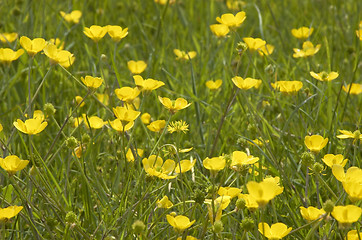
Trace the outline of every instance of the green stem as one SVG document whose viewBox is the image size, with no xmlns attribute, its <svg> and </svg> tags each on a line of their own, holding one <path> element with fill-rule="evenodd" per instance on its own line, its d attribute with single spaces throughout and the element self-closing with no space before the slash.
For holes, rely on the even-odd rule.
<svg viewBox="0 0 362 240">
<path fill-rule="evenodd" d="M 151 151 L 149 156 L 151 156 L 155 151 L 161 140 L 165 134 L 167 130 L 167 127 L 171 119 L 172 115 L 171 113 L 170 115 L 162 132 L 158 140 Z"/>
</svg>

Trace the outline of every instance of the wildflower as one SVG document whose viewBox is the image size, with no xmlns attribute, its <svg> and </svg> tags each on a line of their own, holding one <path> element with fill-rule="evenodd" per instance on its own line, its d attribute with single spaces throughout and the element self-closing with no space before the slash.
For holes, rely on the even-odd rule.
<svg viewBox="0 0 362 240">
<path fill-rule="evenodd" d="M 13 124 L 18 130 L 26 134 L 30 135 L 34 135 L 39 133 L 44 130 L 47 125 L 48 125 L 47 122 L 43 122 L 43 119 L 39 118 L 26 119 L 25 124 L 22 120 L 18 119 Z"/>
<path fill-rule="evenodd" d="M 269 140 L 265 140 L 261 139 L 262 140 L 258 139 L 253 139 L 255 140 L 252 140 L 256 145 L 260 147 L 264 146 L 264 143 L 269 143 Z M 268 103 L 270 107 L 270 103 L 269 104 L 268 102 L 264 104 L 268 106 Z M 248 141 L 248 143 L 253 145 L 254 144 Z"/>
<path fill-rule="evenodd" d="M 117 118 L 118 119 L 112 120 L 114 121 L 109 121 L 110 124 L 113 129 L 119 132 L 124 132 L 130 130 L 134 125 L 134 121 L 123 121 Z"/>
<path fill-rule="evenodd" d="M 140 220 L 136 220 L 132 225 L 133 232 L 138 235 L 142 235 L 146 227 L 146 225 Z"/>
<path fill-rule="evenodd" d="M 81 157 L 85 149 L 85 145 L 80 144 L 79 146 L 75 147 L 73 153 L 72 152 L 73 157 L 74 155 L 78 158 L 82 158 Z"/>
<path fill-rule="evenodd" d="M 263 207 L 264 206 L 271 200 L 276 196 L 281 193 L 281 189 L 279 185 L 276 183 L 272 181 L 263 181 L 259 183 L 252 181 L 251 181 L 247 183 L 247 188 L 248 190 L 250 195 L 255 199 L 259 206 Z"/>
<path fill-rule="evenodd" d="M 360 30 L 356 30 L 356 34 L 360 41 L 362 41 L 362 29 L 358 29 Z"/>
<path fill-rule="evenodd" d="M 103 94 L 97 93 L 95 95 L 99 102 L 103 103 L 104 105 L 108 105 L 109 100 L 109 96 L 107 94 Z"/>
<path fill-rule="evenodd" d="M 267 56 L 273 53 L 273 52 L 275 48 L 274 46 L 270 44 L 267 44 L 263 46 L 258 49 L 258 51 L 259 55 L 264 56 L 264 55 Z"/>
<path fill-rule="evenodd" d="M 241 194 L 237 197 L 240 199 L 243 199 L 245 201 L 245 205 L 250 211 L 254 211 L 259 208 L 259 205 L 255 198 L 252 195 L 248 194 Z"/>
<path fill-rule="evenodd" d="M 188 128 L 189 126 L 185 121 L 181 120 L 180 121 L 176 121 L 170 122 L 171 123 L 167 126 L 167 130 L 171 133 L 176 132 L 183 132 L 184 134 L 189 130 Z"/>
<path fill-rule="evenodd" d="M 182 215 L 178 215 L 174 217 L 174 216 L 167 214 L 169 215 L 166 215 L 167 220 L 170 225 L 178 232 L 182 232 L 188 228 L 192 225 L 194 224 L 195 220 L 194 220 L 190 222 L 190 219 L 187 217 Z"/>
<path fill-rule="evenodd" d="M 144 124 L 148 125 L 151 121 L 151 115 L 148 113 L 143 113 L 141 116 L 141 120 L 143 123 Z"/>
<path fill-rule="evenodd" d="M 192 236 L 186 236 L 186 240 L 198 240 L 198 239 Z M 182 237 L 179 237 L 175 240 L 182 240 Z M 154 0 L 156 1 L 158 0 L 156 0 Z M 159 0 L 160 1 L 162 0 Z"/>
<path fill-rule="evenodd" d="M 66 22 L 71 23 L 78 24 L 82 15 L 82 12 L 78 10 L 75 10 L 70 13 L 68 13 L 68 14 L 62 11 L 60 11 L 60 14 Z"/>
<path fill-rule="evenodd" d="M 326 154 L 322 159 L 322 160 L 328 167 L 332 168 L 333 165 L 339 165 L 343 167 L 345 166 L 348 160 L 349 159 L 344 159 L 344 156 L 341 154 L 336 155 L 332 154 Z"/>
<path fill-rule="evenodd" d="M 56 46 L 59 50 L 63 50 L 64 48 L 65 42 L 60 40 L 59 38 L 51 38 L 49 41 L 49 43 Z"/>
<path fill-rule="evenodd" d="M 50 64 L 58 64 L 66 68 L 73 64 L 75 59 L 74 55 L 68 51 L 58 49 L 55 45 L 49 44 L 43 49 L 43 50 L 45 54 L 50 60 Z"/>
<path fill-rule="evenodd" d="M 220 187 L 218 191 L 218 194 L 221 196 L 229 196 L 231 199 L 239 195 L 242 191 L 242 189 L 233 187 Z"/>
<path fill-rule="evenodd" d="M 184 159 L 186 160 L 181 160 L 180 163 L 176 163 L 175 173 L 184 173 L 192 169 L 194 166 L 196 162 L 196 161 L 191 162 L 190 160 Z"/>
<path fill-rule="evenodd" d="M 303 83 L 299 81 L 278 81 L 276 82 L 271 84 L 274 89 L 276 89 L 285 94 L 294 94 L 300 90 L 303 86 Z"/>
<path fill-rule="evenodd" d="M 81 104 L 80 105 L 79 107 L 83 107 L 85 104 L 85 102 L 84 102 L 82 97 L 80 96 L 76 96 L 75 99 L 77 105 Z"/>
<path fill-rule="evenodd" d="M 127 87 L 123 87 L 121 88 L 115 89 L 115 93 L 119 100 L 130 103 L 140 94 L 140 90 L 136 87 L 135 88 Z"/>
<path fill-rule="evenodd" d="M 216 172 L 221 170 L 224 169 L 224 168 L 226 164 L 226 159 L 222 156 L 218 156 L 220 157 L 207 158 L 203 160 L 203 166 L 207 169 L 213 172 Z"/>
<path fill-rule="evenodd" d="M 9 42 L 9 43 L 13 42 L 17 39 L 18 35 L 18 34 L 14 32 L 12 33 L 0 33 L 0 42 L 5 43 Z"/>
<path fill-rule="evenodd" d="M 230 203 L 231 201 L 231 197 L 229 196 L 220 196 L 214 200 L 210 199 L 205 199 L 204 203 L 207 204 L 208 211 L 211 224 L 214 224 L 214 222 L 219 221 L 221 218 L 222 214 L 222 210 L 226 209 Z M 214 210 L 216 210 L 215 214 L 213 211 L 212 205 L 212 201 L 214 205 Z"/>
<path fill-rule="evenodd" d="M 96 89 L 101 86 L 102 82 L 103 84 L 103 79 L 98 77 L 86 76 L 84 77 L 86 78 L 81 77 L 81 81 L 89 88 L 94 90 L 95 89 Z"/>
<path fill-rule="evenodd" d="M 337 138 L 343 139 L 352 138 L 354 139 L 353 143 L 355 143 L 358 139 L 362 140 L 362 135 L 360 131 L 358 130 L 357 130 L 352 133 L 351 131 L 344 130 L 340 130 L 338 131 L 343 134 L 339 135 L 337 135 Z"/>
<path fill-rule="evenodd" d="M 0 166 L 10 174 L 8 175 L 13 175 L 18 171 L 22 170 L 23 169 L 28 165 L 29 161 L 27 160 L 22 160 L 18 157 L 15 155 L 11 155 L 4 158 L 0 158 Z"/>
<path fill-rule="evenodd" d="M 357 240 L 362 239 L 362 235 L 361 231 L 359 234 L 357 231 L 358 230 L 350 230 L 347 234 L 347 238 L 344 239 L 347 240 Z"/>
<path fill-rule="evenodd" d="M 338 181 L 343 182 L 355 182 L 362 183 L 362 169 L 361 169 L 357 167 L 350 167 L 345 174 L 343 167 L 340 165 L 333 165 L 332 168 L 332 172 Z"/>
<path fill-rule="evenodd" d="M 291 32 L 294 37 L 300 39 L 306 39 L 313 33 L 314 29 L 315 28 L 301 27 L 297 29 L 292 29 Z"/>
<path fill-rule="evenodd" d="M 11 218 L 15 217 L 23 208 L 22 206 L 10 206 L 6 208 L 0 208 L 0 222 L 6 222 Z"/>
<path fill-rule="evenodd" d="M 3 63 L 7 65 L 10 65 L 11 62 L 17 60 L 24 52 L 23 48 L 16 51 L 11 50 L 13 49 L 7 48 L 0 48 L 0 63 Z"/>
<path fill-rule="evenodd" d="M 167 196 L 165 196 L 161 199 L 158 199 L 156 202 L 157 208 L 171 208 L 173 205 L 173 203 L 169 200 Z"/>
<path fill-rule="evenodd" d="M 219 89 L 222 84 L 222 80 L 220 79 L 213 81 L 211 80 L 207 81 L 205 85 L 206 85 L 207 88 L 213 91 L 214 90 L 215 90 Z"/>
<path fill-rule="evenodd" d="M 228 13 L 221 15 L 221 18 L 219 17 L 216 18 L 216 21 L 229 27 L 230 28 L 236 28 L 240 26 L 244 21 L 246 19 L 246 15 L 244 11 L 240 11 L 234 16 L 233 14 L 229 13 Z"/>
<path fill-rule="evenodd" d="M 320 50 L 321 44 L 318 44 L 314 47 L 313 43 L 309 41 L 307 41 L 303 43 L 302 49 L 293 48 L 294 53 L 293 56 L 295 58 L 306 57 L 314 55 Z"/>
<path fill-rule="evenodd" d="M 178 98 L 174 101 L 173 101 L 166 97 L 162 97 L 158 96 L 158 98 L 162 105 L 167 109 L 173 114 L 180 110 L 184 109 L 191 105 L 191 103 L 188 103 L 186 99 L 182 98 Z"/>
<path fill-rule="evenodd" d="M 137 61 L 131 60 L 127 62 L 128 69 L 130 70 L 132 74 L 140 74 L 146 69 L 147 65 L 144 61 Z"/>
<path fill-rule="evenodd" d="M 36 38 L 32 40 L 25 36 L 22 36 L 20 39 L 20 43 L 22 47 L 26 50 L 29 55 L 29 56 L 33 57 L 39 52 L 43 50 L 47 44 L 46 41 L 42 38 Z"/>
<path fill-rule="evenodd" d="M 162 81 L 155 80 L 150 78 L 146 79 L 143 79 L 142 76 L 138 75 L 134 75 L 133 77 L 136 85 L 142 92 L 147 91 L 151 91 L 156 89 L 165 85 Z"/>
<path fill-rule="evenodd" d="M 259 38 L 245 37 L 247 38 L 243 38 L 243 40 L 247 45 L 249 50 L 252 51 L 256 51 L 260 49 L 264 46 L 265 48 L 266 43 L 267 42 Z"/>
<path fill-rule="evenodd" d="M 127 108 L 118 106 L 119 107 L 113 108 L 113 111 L 115 115 L 118 119 L 122 121 L 129 122 L 133 121 L 139 116 L 141 112 L 132 110 Z"/>
<path fill-rule="evenodd" d="M 326 212 L 322 209 L 318 209 L 314 207 L 311 206 L 307 208 L 303 207 L 300 207 L 300 212 L 303 218 L 309 221 L 313 221 L 321 217 Z"/>
<path fill-rule="evenodd" d="M 135 157 L 136 157 L 138 156 L 134 156 L 132 150 L 129 148 L 126 154 L 126 158 L 128 162 L 133 162 L 135 161 Z M 136 152 L 139 157 L 142 157 L 144 153 L 144 150 L 142 149 L 136 149 Z"/>
<path fill-rule="evenodd" d="M 272 240 L 276 240 L 281 239 L 287 235 L 290 234 L 288 233 L 292 230 L 292 226 L 288 228 L 286 224 L 280 223 L 279 222 L 274 224 L 269 227 L 270 226 L 266 223 L 262 222 L 258 224 L 258 229 L 260 233 L 264 235 L 267 239 Z"/>
<path fill-rule="evenodd" d="M 1 123 L 0 124 L 0 133 L 3 129 L 3 127 Z"/>
<path fill-rule="evenodd" d="M 320 81 L 331 81 L 337 78 L 340 75 L 336 72 L 332 72 L 328 73 L 323 71 L 324 72 L 316 73 L 311 71 L 310 74 L 312 77 Z"/>
<path fill-rule="evenodd" d="M 323 138 L 322 136 L 318 135 L 314 135 L 310 136 L 305 136 L 305 138 L 304 142 L 306 146 L 309 150 L 315 154 L 319 153 L 320 150 L 324 148 L 327 144 L 328 142 L 328 138 Z"/>
<path fill-rule="evenodd" d="M 194 51 L 187 52 L 179 50 L 180 49 L 174 49 L 173 51 L 176 56 L 176 60 L 189 60 L 194 58 L 195 56 L 196 58 L 197 53 Z"/>
<path fill-rule="evenodd" d="M 119 26 L 115 26 L 109 25 L 107 27 L 107 31 L 108 33 L 111 37 L 114 42 L 118 42 L 122 39 L 126 37 L 128 34 L 128 28 L 121 29 L 123 28 Z"/>
<path fill-rule="evenodd" d="M 157 120 L 152 122 L 146 127 L 151 131 L 154 132 L 160 132 L 166 125 L 166 121 L 164 120 Z"/>
<path fill-rule="evenodd" d="M 245 152 L 239 151 L 234 151 L 232 155 L 232 161 L 230 167 L 235 170 L 240 169 L 244 166 L 242 165 L 247 165 L 256 163 L 259 159 L 258 157 L 253 157 L 252 155 L 248 156 Z"/>
<path fill-rule="evenodd" d="M 351 83 L 353 84 L 349 84 L 345 87 L 344 85 L 342 88 L 345 92 L 353 95 L 357 95 L 361 93 L 362 93 L 362 84 L 356 83 Z M 1 53 L 0 55 L 0 62 L 1 60 Z"/>
<path fill-rule="evenodd" d="M 232 78 L 233 83 L 239 88 L 245 90 L 247 90 L 254 87 L 256 88 L 261 84 L 261 80 L 250 78 L 246 78 L 244 79 L 238 76 L 236 76 Z"/>
<path fill-rule="evenodd" d="M 168 0 L 154 0 L 154 2 L 159 4 L 162 5 L 166 5 L 168 1 Z M 175 0 L 169 0 L 169 6 L 170 5 L 175 3 L 177 1 Z"/>
<path fill-rule="evenodd" d="M 349 199 L 353 202 L 360 200 L 362 200 L 362 182 L 360 181 L 346 181 L 342 183 L 344 189 L 348 195 Z"/>
<path fill-rule="evenodd" d="M 106 123 L 105 121 L 104 121 L 100 118 L 96 116 L 93 116 L 89 117 L 85 114 L 83 114 L 83 117 L 84 123 L 88 129 L 90 128 L 95 129 L 99 129 L 103 127 Z"/>
<path fill-rule="evenodd" d="M 213 34 L 217 37 L 225 37 L 229 32 L 230 31 L 228 26 L 223 24 L 212 24 L 214 25 L 210 25 L 210 28 Z"/>
<path fill-rule="evenodd" d="M 102 27 L 97 25 L 92 25 L 90 28 L 86 27 L 85 27 L 83 32 L 84 32 L 85 35 L 90 38 L 96 43 L 98 43 L 104 36 L 107 32 L 107 27 Z"/>
<path fill-rule="evenodd" d="M 348 205 L 346 206 L 335 206 L 331 214 L 338 222 L 342 228 L 350 226 L 352 223 L 357 222 L 361 215 L 362 211 L 362 209 L 356 206 L 352 205 Z"/>
<path fill-rule="evenodd" d="M 177 177 L 175 176 L 168 175 L 175 169 L 175 165 L 176 165 L 174 161 L 169 159 L 164 162 L 163 161 L 161 157 L 154 155 L 152 155 L 147 158 L 142 159 L 143 166 L 147 174 L 151 176 L 155 176 L 162 179 L 172 179 Z"/>
</svg>

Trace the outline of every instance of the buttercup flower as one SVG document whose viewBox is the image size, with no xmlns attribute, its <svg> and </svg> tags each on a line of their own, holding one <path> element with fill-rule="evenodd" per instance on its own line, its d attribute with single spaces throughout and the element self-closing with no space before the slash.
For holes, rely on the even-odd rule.
<svg viewBox="0 0 362 240">
<path fill-rule="evenodd" d="M 251 181 L 247 183 L 247 188 L 249 192 L 250 195 L 255 199 L 259 206 L 264 206 L 271 200 L 276 196 L 281 193 L 281 189 L 279 185 L 276 183 L 272 181 L 263 181 L 259 183 L 252 181 Z"/>
<path fill-rule="evenodd" d="M 309 41 L 307 41 L 303 43 L 303 45 L 302 49 L 293 48 L 294 53 L 293 56 L 295 58 L 306 57 L 314 55 L 320 50 L 321 44 L 318 44 L 314 47 L 313 43 Z"/>
<path fill-rule="evenodd" d="M 10 206 L 6 208 L 0 208 L 0 222 L 6 222 L 11 218 L 15 217 L 23 208 L 22 206 Z"/>
<path fill-rule="evenodd" d="M 360 30 L 356 30 L 356 34 L 360 41 L 362 41 L 362 29 L 358 29 Z"/>
<path fill-rule="evenodd" d="M 142 92 L 147 91 L 151 91 L 156 89 L 165 85 L 162 81 L 155 80 L 150 78 L 147 79 L 143 79 L 142 76 L 138 75 L 136 75 L 134 76 L 133 77 L 136 85 Z"/>
<path fill-rule="evenodd" d="M 166 5 L 168 0 L 154 0 L 154 2 L 159 4 L 162 5 Z M 174 4 L 176 1 L 177 0 L 169 0 L 169 5 Z"/>
<path fill-rule="evenodd" d="M 336 155 L 332 154 L 326 154 L 322 159 L 322 160 L 328 167 L 332 168 L 333 165 L 339 165 L 343 167 L 345 166 L 348 160 L 349 159 L 344 159 L 344 156 L 341 154 Z"/>
<path fill-rule="evenodd" d="M 92 25 L 90 28 L 86 27 L 84 29 L 84 34 L 91 39 L 96 43 L 100 41 L 104 36 L 107 32 L 107 27 L 103 27 L 96 25 Z"/>
<path fill-rule="evenodd" d="M 134 162 L 135 160 L 135 156 L 133 154 L 131 149 L 129 148 L 126 154 L 126 158 L 128 162 Z M 137 150 L 137 155 L 140 157 L 142 157 L 144 152 L 144 150 L 142 149 L 137 149 L 136 152 Z"/>
<path fill-rule="evenodd" d="M 128 28 L 121 29 L 123 28 L 119 26 L 116 26 L 108 25 L 107 28 L 108 33 L 111 37 L 114 42 L 118 42 L 122 39 L 126 37 L 128 34 Z"/>
<path fill-rule="evenodd" d="M 304 142 L 307 148 L 312 152 L 316 154 L 327 145 L 328 141 L 328 138 L 323 138 L 322 136 L 318 135 L 313 135 L 311 136 L 305 136 L 305 138 Z"/>
<path fill-rule="evenodd" d="M 207 88 L 211 90 L 215 90 L 219 89 L 222 84 L 222 80 L 220 79 L 214 81 L 210 80 L 205 83 L 205 84 Z"/>
<path fill-rule="evenodd" d="M 169 159 L 164 162 L 163 161 L 161 157 L 154 155 L 152 155 L 147 158 L 142 159 L 143 166 L 147 174 L 151 176 L 155 176 L 162 179 L 172 179 L 177 177 L 169 175 L 169 174 L 174 171 L 176 164 L 174 161 Z"/>
<path fill-rule="evenodd" d="M 158 120 L 151 122 L 147 127 L 150 131 L 154 132 L 158 132 L 162 131 L 162 130 L 166 125 L 166 121 L 164 120 Z"/>
<path fill-rule="evenodd" d="M 362 211 L 362 209 L 356 206 L 352 205 L 349 205 L 345 206 L 335 206 L 331 214 L 337 220 L 341 227 L 347 227 L 351 225 L 352 223 L 357 222 L 361 215 Z"/>
<path fill-rule="evenodd" d="M 185 122 L 182 120 L 178 121 L 176 121 L 170 122 L 168 126 L 167 127 L 168 132 L 172 133 L 175 132 L 183 132 L 185 134 L 189 129 L 188 130 L 189 125 Z"/>
<path fill-rule="evenodd" d="M 10 174 L 8 175 L 13 175 L 18 171 L 22 170 L 23 169 L 28 165 L 29 161 L 27 160 L 22 160 L 18 157 L 15 155 L 11 155 L 4 158 L 0 158 L 0 167 L 2 168 Z"/>
<path fill-rule="evenodd" d="M 342 183 L 344 189 L 348 195 L 349 199 L 353 202 L 360 200 L 362 200 L 362 183 L 361 181 L 357 182 L 351 181 L 350 182 L 346 181 Z"/>
<path fill-rule="evenodd" d="M 47 44 L 44 38 L 36 38 L 32 40 L 25 36 L 22 36 L 20 39 L 20 43 L 22 47 L 26 50 L 29 55 L 29 56 L 33 57 L 39 52 L 43 50 Z"/>
<path fill-rule="evenodd" d="M 192 169 L 194 166 L 196 162 L 196 161 L 191 162 L 190 160 L 184 159 L 186 160 L 181 160 L 180 163 L 176 163 L 176 166 L 174 171 L 179 174 L 180 173 L 184 173 Z M 181 171 L 180 169 L 181 166 Z"/>
<path fill-rule="evenodd" d="M 124 132 L 130 130 L 134 125 L 134 121 L 128 121 L 130 122 L 124 121 L 122 121 L 118 118 L 113 121 L 109 121 L 110 124 L 113 129 L 119 132 Z"/>
<path fill-rule="evenodd" d="M 192 236 L 188 236 L 187 235 L 186 240 L 198 240 L 198 239 Z M 182 240 L 182 237 L 179 237 L 175 240 Z M 156 1 L 157 0 L 155 0 L 155 1 Z M 358 240 L 358 239 L 357 238 L 357 240 Z"/>
<path fill-rule="evenodd" d="M 195 220 L 194 220 L 190 222 L 190 219 L 187 217 L 182 215 L 178 215 L 174 217 L 175 216 L 170 215 L 166 215 L 167 220 L 170 225 L 178 232 L 182 232 L 194 224 Z"/>
<path fill-rule="evenodd" d="M 321 217 L 326 212 L 322 209 L 319 209 L 311 206 L 307 208 L 304 207 L 300 207 L 300 212 L 303 218 L 309 221 L 313 221 Z"/>
<path fill-rule="evenodd" d="M 286 225 L 282 223 L 276 223 L 272 225 L 269 227 L 270 226 L 266 223 L 262 222 L 258 224 L 258 229 L 260 233 L 264 235 L 267 239 L 272 240 L 276 240 L 281 239 L 289 234 L 289 233 L 292 229 L 292 227 L 289 227 L 288 229 L 287 225 Z"/>
<path fill-rule="evenodd" d="M 350 138 L 354 139 L 353 143 L 355 143 L 355 141 L 360 140 L 358 139 L 362 140 L 362 135 L 360 131 L 358 130 L 356 130 L 352 133 L 351 131 L 343 130 L 339 130 L 340 134 L 341 133 L 343 134 L 337 135 L 337 138 L 343 139 L 347 139 Z"/>
<path fill-rule="evenodd" d="M 314 29 L 315 28 L 301 27 L 297 29 L 292 29 L 291 32 L 293 36 L 299 39 L 306 39 L 313 33 Z"/>
<path fill-rule="evenodd" d="M 80 104 L 79 108 L 80 107 L 83 107 L 85 104 L 85 102 L 84 102 L 82 97 L 81 96 L 77 96 L 75 97 L 76 105 Z"/>
<path fill-rule="evenodd" d="M 115 88 L 115 93 L 119 100 L 120 99 L 122 101 L 131 103 L 140 93 L 140 91 L 137 87 L 133 88 L 129 87 L 124 87 L 116 89 Z"/>
<path fill-rule="evenodd" d="M 55 45 L 49 44 L 48 44 L 43 50 L 45 54 L 50 60 L 50 64 L 58 64 L 66 68 L 73 64 L 75 59 L 74 55 L 68 51 L 58 49 Z"/>
<path fill-rule="evenodd" d="M 219 157 L 207 158 L 203 160 L 203 166 L 207 169 L 211 171 L 215 171 L 216 172 L 221 170 L 224 169 L 224 168 L 226 164 L 226 159 L 224 157 L 220 156 Z"/>
<path fill-rule="evenodd" d="M 78 10 L 75 10 L 70 13 L 68 13 L 68 14 L 62 11 L 60 11 L 60 14 L 66 22 L 71 23 L 78 24 L 82 15 L 82 12 Z"/>
<path fill-rule="evenodd" d="M 83 118 L 83 121 L 87 128 L 98 129 L 102 128 L 107 122 L 104 121 L 100 118 L 96 116 L 93 116 L 89 117 L 85 114 L 82 114 Z"/>
<path fill-rule="evenodd" d="M 243 199 L 245 202 L 245 206 L 249 209 L 247 210 L 254 211 L 259 208 L 259 205 L 254 197 L 249 194 L 239 194 L 238 197 L 239 199 Z"/>
<path fill-rule="evenodd" d="M 84 77 L 86 78 L 81 77 L 81 81 L 89 88 L 92 89 L 96 89 L 101 86 L 102 82 L 103 84 L 103 79 L 98 77 L 86 76 Z"/>
<path fill-rule="evenodd" d="M 18 130 L 26 134 L 30 135 L 34 135 L 39 133 L 44 130 L 47 125 L 47 122 L 43 122 L 43 119 L 37 118 L 26 119 L 25 124 L 22 120 L 18 119 L 13 124 Z"/>
<path fill-rule="evenodd" d="M 7 65 L 10 65 L 11 62 L 17 60 L 24 52 L 23 48 L 16 51 L 11 50 L 13 49 L 7 48 L 0 48 L 0 63 L 3 63 Z"/>
<path fill-rule="evenodd" d="M 208 211 L 211 224 L 214 224 L 214 222 L 219 221 L 221 218 L 222 214 L 222 210 L 226 209 L 230 203 L 231 201 L 231 197 L 229 196 L 220 196 L 214 200 L 210 199 L 205 199 L 204 203 L 207 204 Z M 212 201 L 214 205 L 214 210 L 212 206 L 212 205 Z"/>
<path fill-rule="evenodd" d="M 272 54 L 275 48 L 274 46 L 270 44 L 267 44 L 263 46 L 258 49 L 258 51 L 259 55 L 264 56 L 264 55 L 266 56 Z"/>
<path fill-rule="evenodd" d="M 1 123 L 0 124 L 0 133 L 3 129 L 3 127 Z"/>
<path fill-rule="evenodd" d="M 210 25 L 210 28 L 213 34 L 217 37 L 225 37 L 229 32 L 230 31 L 228 26 L 223 24 L 212 24 L 214 25 Z"/>
<path fill-rule="evenodd" d="M 162 97 L 158 96 L 159 100 L 163 106 L 167 109 L 173 114 L 180 110 L 184 109 L 191 105 L 191 103 L 188 103 L 187 100 L 186 100 L 182 98 L 178 98 L 174 101 L 173 101 L 166 97 Z"/>
<path fill-rule="evenodd" d="M 247 90 L 254 87 L 256 88 L 261 84 L 261 80 L 250 78 L 246 78 L 244 79 L 238 76 L 236 76 L 232 78 L 233 83 L 239 88 L 245 90 Z"/>
<path fill-rule="evenodd" d="M 226 4 L 228 9 L 235 11 L 237 11 L 243 8 L 244 6 L 245 8 L 246 3 L 244 1 L 238 0 L 226 0 Z"/>
<path fill-rule="evenodd" d="M 96 93 L 95 95 L 99 101 L 105 105 L 108 105 L 109 100 L 109 96 L 106 94 Z"/>
<path fill-rule="evenodd" d="M 169 200 L 167 196 L 165 196 L 161 199 L 158 199 L 156 202 L 157 209 L 158 208 L 169 208 L 173 206 L 173 203 Z"/>
<path fill-rule="evenodd" d="M 53 39 L 55 38 L 51 38 L 49 41 L 49 43 L 56 46 L 59 50 L 63 50 L 64 48 L 65 42 L 59 39 L 60 38 Z"/>
<path fill-rule="evenodd" d="M 129 122 L 133 121 L 139 116 L 141 112 L 132 110 L 130 109 L 125 108 L 127 107 L 123 107 L 117 106 L 119 107 L 113 108 L 113 111 L 115 115 L 118 119 L 122 121 Z"/>
<path fill-rule="evenodd" d="M 362 234 L 360 231 L 358 234 L 357 230 L 350 230 L 347 234 L 347 238 L 344 239 L 347 240 L 357 240 L 362 239 Z"/>
<path fill-rule="evenodd" d="M 141 116 L 141 120 L 144 124 L 148 125 L 151 121 L 151 115 L 148 113 L 143 113 Z"/>
<path fill-rule="evenodd" d="M 361 169 L 357 167 L 350 167 L 344 174 L 344 170 L 342 166 L 338 165 L 333 165 L 332 168 L 332 172 L 338 181 L 342 182 L 344 190 L 345 190 L 349 197 L 351 201 L 353 201 L 362 200 L 362 169 Z"/>
<path fill-rule="evenodd" d="M 232 161 L 230 166 L 231 168 L 236 170 L 241 168 L 243 165 L 247 165 L 256 163 L 259 159 L 258 157 L 253 157 L 252 155 L 248 156 L 245 152 L 239 151 L 234 151 L 232 155 Z"/>
<path fill-rule="evenodd" d="M 17 39 L 18 35 L 18 34 L 14 32 L 15 33 L 0 33 L 0 42 L 5 43 L 9 42 L 9 43 L 13 42 Z"/>
<path fill-rule="evenodd" d="M 323 71 L 324 72 L 316 73 L 311 71 L 310 74 L 312 77 L 320 81 L 331 81 L 337 78 L 340 75 L 336 72 L 333 72 L 327 73 Z"/>
<path fill-rule="evenodd" d="M 276 82 L 271 84 L 274 89 L 276 89 L 285 94 L 294 94 L 300 90 L 303 86 L 303 83 L 299 81 L 278 81 Z"/>
<path fill-rule="evenodd" d="M 342 88 L 345 92 L 353 95 L 357 95 L 361 93 L 362 93 L 362 84 L 354 83 L 350 84 L 349 84 L 345 87 L 344 85 Z M 1 59 L 1 55 L 0 57 Z"/>
<path fill-rule="evenodd" d="M 225 25 L 231 28 L 235 28 L 240 26 L 244 21 L 246 19 L 246 15 L 244 11 L 240 11 L 242 12 L 238 12 L 235 16 L 231 13 L 223 14 L 220 19 L 220 17 L 217 17 L 216 20 L 217 21 L 220 23 Z"/>
<path fill-rule="evenodd" d="M 251 51 L 255 51 L 260 49 L 264 46 L 265 48 L 266 43 L 267 42 L 259 38 L 245 37 L 247 38 L 243 38 L 243 40 L 247 45 L 249 50 Z"/>
<path fill-rule="evenodd" d="M 144 61 L 137 61 L 131 60 L 127 62 L 128 69 L 130 70 L 132 74 L 140 74 L 146 69 L 147 65 Z"/>
<path fill-rule="evenodd" d="M 220 187 L 218 191 L 218 194 L 221 196 L 229 196 L 231 199 L 238 196 L 242 191 L 242 189 L 233 187 Z"/>
<path fill-rule="evenodd" d="M 194 58 L 197 54 L 195 51 L 192 51 L 188 52 L 182 51 L 178 49 L 174 49 L 173 51 L 176 56 L 176 60 L 189 60 Z"/>
</svg>

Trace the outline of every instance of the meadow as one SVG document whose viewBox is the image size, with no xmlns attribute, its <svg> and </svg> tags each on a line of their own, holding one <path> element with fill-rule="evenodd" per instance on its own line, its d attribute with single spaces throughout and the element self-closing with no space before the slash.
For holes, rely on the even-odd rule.
<svg viewBox="0 0 362 240">
<path fill-rule="evenodd" d="M 362 103 L 362 2 L 354 0 L 310 1 L 168 0 L 39 1 L 19 0 L 10 1 L 2 0 L 0 7 L 0 239 L 105 239 L 173 239 L 182 240 L 205 239 L 270 239 L 332 239 L 361 240 L 362 188 L 361 113 Z"/>
</svg>

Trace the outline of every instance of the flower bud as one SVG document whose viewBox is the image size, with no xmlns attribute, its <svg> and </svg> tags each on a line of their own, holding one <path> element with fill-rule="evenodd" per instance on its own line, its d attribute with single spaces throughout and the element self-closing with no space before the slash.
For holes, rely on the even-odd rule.
<svg viewBox="0 0 362 240">
<path fill-rule="evenodd" d="M 56 110 L 54 106 L 52 106 L 54 105 L 50 103 L 46 103 L 44 106 L 44 112 L 46 116 L 51 116 L 55 114 Z"/>
<path fill-rule="evenodd" d="M 323 205 L 323 210 L 327 213 L 331 213 L 333 210 L 335 205 L 333 201 L 329 199 L 329 200 L 326 201 Z"/>
<path fill-rule="evenodd" d="M 213 226 L 213 231 L 216 233 L 221 233 L 219 232 L 223 231 L 224 227 L 223 229 L 223 225 L 222 221 L 218 220 L 217 222 L 216 220 Z"/>
<path fill-rule="evenodd" d="M 246 203 L 244 199 L 241 198 L 236 201 L 236 205 L 237 209 L 244 209 L 246 205 Z"/>
<path fill-rule="evenodd" d="M 82 142 L 85 143 L 89 143 L 90 141 L 90 136 L 86 133 L 82 135 Z"/>
<path fill-rule="evenodd" d="M 245 218 L 242 220 L 240 225 L 242 226 L 240 227 L 246 231 L 252 231 L 254 226 L 254 222 L 252 218 L 246 217 L 248 218 Z"/>
<path fill-rule="evenodd" d="M 309 152 L 303 152 L 301 155 L 302 164 L 306 166 L 310 166 L 314 163 L 315 159 L 315 155 L 314 157 L 313 153 Z"/>
<path fill-rule="evenodd" d="M 135 234 L 139 235 L 142 234 L 146 226 L 145 225 L 141 220 L 137 220 L 132 224 L 132 228 Z"/>
<path fill-rule="evenodd" d="M 322 164 L 317 162 L 317 164 L 316 162 L 313 166 L 313 170 L 315 173 L 319 173 L 323 171 L 324 167 Z"/>
<path fill-rule="evenodd" d="M 77 215 L 73 212 L 71 211 L 67 213 L 65 218 L 65 222 L 68 224 L 73 225 L 71 224 L 76 224 L 78 220 L 77 217 Z"/>
<path fill-rule="evenodd" d="M 67 147 L 71 149 L 73 149 L 77 147 L 78 143 L 78 141 L 75 137 L 71 136 L 72 137 L 67 138 L 65 142 L 66 146 Z"/>
</svg>

